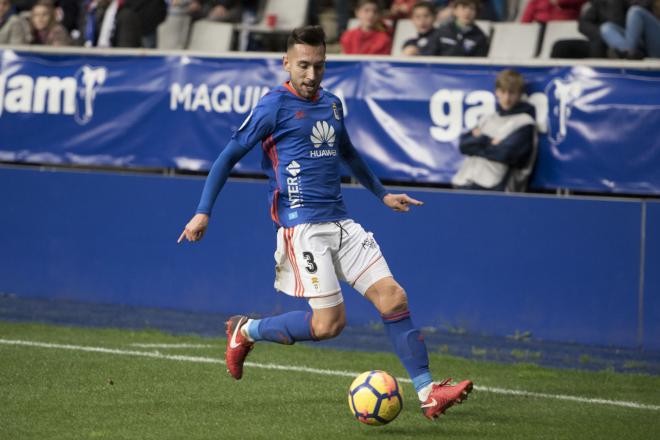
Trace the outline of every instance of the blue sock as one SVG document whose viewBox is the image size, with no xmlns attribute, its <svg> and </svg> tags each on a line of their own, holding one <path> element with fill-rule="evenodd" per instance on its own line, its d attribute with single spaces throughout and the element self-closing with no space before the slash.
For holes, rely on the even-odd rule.
<svg viewBox="0 0 660 440">
<path fill-rule="evenodd" d="M 411 377 L 413 384 L 418 392 L 425 387 L 432 383 L 432 378 L 429 368 L 429 362 L 427 350 L 422 334 L 414 326 L 410 317 L 410 312 L 407 310 L 403 312 L 397 312 L 387 315 L 383 315 L 382 319 L 388 336 L 394 346 L 394 350 Z"/>
<path fill-rule="evenodd" d="M 316 340 L 315 339 L 311 325 L 312 312 L 294 311 L 279 315 L 258 320 L 252 320 L 246 329 L 249 336 L 255 341 L 259 341 L 264 340 L 289 345 L 293 344 L 298 341 Z"/>
</svg>

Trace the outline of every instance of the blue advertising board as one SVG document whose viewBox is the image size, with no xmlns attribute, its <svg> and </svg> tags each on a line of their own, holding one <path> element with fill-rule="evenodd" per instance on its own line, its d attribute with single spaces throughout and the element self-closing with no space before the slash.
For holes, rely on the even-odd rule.
<svg viewBox="0 0 660 440">
<path fill-rule="evenodd" d="M 530 332 L 536 339 L 660 349 L 658 326 L 660 309 L 658 203 L 647 210 L 646 281 L 644 301 L 640 302 L 640 244 L 643 215 L 640 200 L 489 194 L 432 190 L 410 193 L 426 205 L 403 215 L 391 212 L 366 189 L 344 186 L 343 193 L 351 216 L 374 234 L 396 279 L 406 288 L 416 325 L 440 328 L 461 328 L 472 334 L 512 335 L 518 332 Z M 195 208 L 203 185 L 203 178 L 161 176 L 0 168 L 0 291 L 21 296 L 230 314 L 243 313 L 270 315 L 293 309 L 308 310 L 306 301 L 276 292 L 273 286 L 275 235 L 268 213 L 267 188 L 265 181 L 230 180 L 220 195 L 203 242 L 177 244 L 177 238 Z M 377 311 L 349 285 L 343 287 L 349 324 L 366 324 L 380 321 Z"/>
<path fill-rule="evenodd" d="M 0 161 L 194 170 L 207 170 L 235 130 L 242 122 L 262 95 L 287 79 L 278 57 L 226 57 L 98 55 L 93 52 L 72 54 L 25 52 L 0 49 Z M 540 138 L 540 155 L 531 186 L 538 189 L 567 188 L 588 191 L 660 194 L 660 71 L 578 66 L 554 67 L 520 67 L 527 82 L 529 99 L 536 107 Z M 495 110 L 494 78 L 504 66 L 447 64 L 359 59 L 332 59 L 328 64 L 323 86 L 343 100 L 350 137 L 381 179 L 408 182 L 448 183 L 463 159 L 456 143 L 461 132 L 475 125 L 480 117 Z M 237 166 L 236 172 L 261 173 L 260 148 L 254 148 Z"/>
</svg>

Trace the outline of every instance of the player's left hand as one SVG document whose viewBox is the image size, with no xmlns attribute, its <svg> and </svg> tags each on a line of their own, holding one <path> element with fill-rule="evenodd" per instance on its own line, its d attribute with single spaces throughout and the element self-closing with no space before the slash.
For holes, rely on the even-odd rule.
<svg viewBox="0 0 660 440">
<path fill-rule="evenodd" d="M 418 206 L 422 206 L 424 202 L 417 200 L 410 197 L 406 194 L 388 194 L 383 197 L 383 201 L 386 205 L 392 209 L 397 212 L 408 212 L 410 209 L 410 205 Z"/>
</svg>

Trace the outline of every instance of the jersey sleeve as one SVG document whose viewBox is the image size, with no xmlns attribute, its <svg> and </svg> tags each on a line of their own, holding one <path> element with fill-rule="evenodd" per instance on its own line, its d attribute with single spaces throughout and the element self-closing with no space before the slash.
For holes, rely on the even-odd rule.
<svg viewBox="0 0 660 440">
<path fill-rule="evenodd" d="M 234 165 L 258 142 L 273 132 L 277 115 L 278 102 L 271 96 L 265 95 L 235 132 L 228 144 L 220 154 L 212 166 L 206 181 L 196 212 L 210 215 L 218 195 L 225 183 Z"/>
<path fill-rule="evenodd" d="M 276 124 L 277 113 L 279 109 L 279 101 L 274 95 L 268 94 L 263 97 L 243 122 L 241 126 L 234 132 L 232 139 L 245 148 L 251 148 L 274 131 Z"/>
</svg>

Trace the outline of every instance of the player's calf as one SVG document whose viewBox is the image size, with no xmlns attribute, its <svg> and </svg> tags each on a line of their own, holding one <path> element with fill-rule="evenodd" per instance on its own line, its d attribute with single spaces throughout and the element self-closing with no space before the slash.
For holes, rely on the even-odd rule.
<svg viewBox="0 0 660 440">
<path fill-rule="evenodd" d="M 345 326 L 345 319 L 340 319 L 333 321 L 315 320 L 316 315 L 312 317 L 312 327 L 315 340 L 321 340 L 330 339 L 335 337 L 339 335 Z"/>
</svg>

